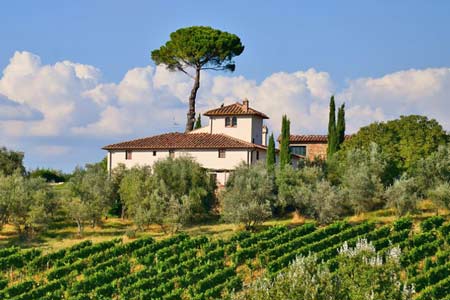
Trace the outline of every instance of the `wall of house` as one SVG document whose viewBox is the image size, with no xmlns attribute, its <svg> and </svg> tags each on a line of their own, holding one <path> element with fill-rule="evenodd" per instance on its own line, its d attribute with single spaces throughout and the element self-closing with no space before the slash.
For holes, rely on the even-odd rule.
<svg viewBox="0 0 450 300">
<path fill-rule="evenodd" d="M 175 151 L 175 157 L 185 156 L 189 156 L 193 158 L 204 167 L 208 169 L 217 170 L 231 170 L 237 167 L 241 162 L 247 162 L 247 150 L 225 150 L 225 158 L 218 158 L 218 150 L 188 150 L 184 151 L 180 150 L 181 151 Z"/>
<path fill-rule="evenodd" d="M 326 159 L 327 153 L 327 144 L 325 143 L 293 143 L 289 145 L 292 146 L 306 146 L 306 155 L 307 159 L 312 160 L 313 160 L 317 157 L 322 159 Z"/>
<path fill-rule="evenodd" d="M 210 125 L 208 125 L 197 129 L 195 129 L 187 133 L 210 133 Z"/>
<path fill-rule="evenodd" d="M 225 150 L 225 158 L 218 158 L 218 150 L 174 150 L 174 157 L 190 156 L 205 168 L 215 170 L 231 170 L 237 167 L 241 162 L 247 162 L 247 150 Z M 132 151 L 132 159 L 128 160 L 125 159 L 125 151 L 117 151 L 111 152 L 112 159 L 111 164 L 109 162 L 110 155 L 108 155 L 108 168 L 111 166 L 112 170 L 120 164 L 124 164 L 128 168 L 140 165 L 148 165 L 152 166 L 154 162 L 160 159 L 166 159 L 169 155 L 169 151 L 165 150 L 166 151 L 156 151 L 156 156 L 153 156 L 153 151 Z"/>
<path fill-rule="evenodd" d="M 110 167 L 113 169 L 120 164 L 124 164 L 128 168 L 140 165 L 142 166 L 147 165 L 153 165 L 154 162 L 160 159 L 166 159 L 169 155 L 169 151 L 167 150 L 156 151 L 156 156 L 153 156 L 153 151 L 140 151 L 136 150 L 132 152 L 132 159 L 128 160 L 125 159 L 125 151 L 114 151 L 110 152 L 112 160 L 110 165 L 109 160 L 110 155 L 108 155 L 108 168 Z"/>
<path fill-rule="evenodd" d="M 225 127 L 225 116 L 215 116 L 210 118 L 210 125 L 212 128 L 212 134 L 226 134 L 233 137 L 243 140 L 247 142 L 252 142 L 252 116 L 237 116 L 237 127 Z M 261 130 L 262 132 L 262 127 Z"/>
<path fill-rule="evenodd" d="M 266 151 L 261 149 L 257 150 L 253 150 L 252 154 L 251 155 L 252 159 L 251 160 L 252 164 L 259 163 L 257 162 L 261 162 L 265 163 L 266 159 Z M 257 151 L 259 154 L 259 159 L 257 159 Z"/>
<path fill-rule="evenodd" d="M 252 142 L 259 145 L 263 144 L 262 137 L 262 131 L 263 123 L 263 119 L 258 117 L 252 117 Z"/>
</svg>

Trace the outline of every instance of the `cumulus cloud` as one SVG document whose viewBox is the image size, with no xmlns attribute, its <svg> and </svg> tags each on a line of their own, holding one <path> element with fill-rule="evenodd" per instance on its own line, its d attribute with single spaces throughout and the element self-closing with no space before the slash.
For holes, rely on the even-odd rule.
<svg viewBox="0 0 450 300">
<path fill-rule="evenodd" d="M 413 114 L 420 114 L 435 118 L 448 130 L 450 129 L 450 116 L 448 112 L 450 109 L 450 103 L 449 99 L 450 91 L 450 68 L 432 68 L 419 70 L 414 69 L 392 73 L 379 78 L 362 78 L 348 81 L 348 87 L 341 92 L 339 97 L 345 99 L 355 111 L 361 111 L 363 116 L 367 118 L 367 122 L 396 118 L 400 115 Z M 354 129 L 358 129 L 356 125 Z"/>
<path fill-rule="evenodd" d="M 0 78 L 0 142 L 19 145 L 25 140 L 44 138 L 48 143 L 36 145 L 33 153 L 60 155 L 71 152 L 72 157 L 76 157 L 76 151 L 69 151 L 73 145 L 86 150 L 82 153 L 99 152 L 102 144 L 140 136 L 146 136 L 162 132 L 184 130 L 188 98 L 193 80 L 180 72 L 169 72 L 166 68 L 146 66 L 130 69 L 119 82 L 103 82 L 101 71 L 93 66 L 67 61 L 57 62 L 53 64 L 43 64 L 37 55 L 27 52 L 15 52 Z M 197 111 L 201 112 L 224 103 L 228 104 L 248 98 L 251 106 L 269 115 L 268 125 L 275 133 L 279 132 L 282 115 L 287 114 L 291 120 L 291 132 L 296 133 L 326 133 L 329 97 L 335 93 L 338 104 L 346 102 L 347 128 L 353 133 L 360 127 L 375 121 L 381 121 L 397 117 L 402 114 L 423 114 L 437 119 L 446 129 L 450 129 L 450 103 L 447 99 L 450 92 L 450 68 L 441 68 L 399 71 L 377 78 L 358 78 L 349 80 L 343 88 L 337 88 L 329 73 L 311 68 L 305 71 L 273 73 L 260 82 L 241 76 L 225 76 L 218 73 L 202 73 L 201 84 L 197 100 Z M 61 139 L 67 144 L 60 144 Z"/>
<path fill-rule="evenodd" d="M 0 121 L 13 120 L 22 121 L 41 120 L 43 117 L 42 113 L 37 110 L 33 109 L 29 106 L 27 104 L 23 104 L 13 101 L 9 99 L 4 95 L 0 94 Z"/>
</svg>

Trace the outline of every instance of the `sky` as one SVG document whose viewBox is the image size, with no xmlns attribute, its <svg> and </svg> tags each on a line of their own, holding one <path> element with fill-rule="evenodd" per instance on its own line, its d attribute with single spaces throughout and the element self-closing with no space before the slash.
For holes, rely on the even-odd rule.
<svg viewBox="0 0 450 300">
<path fill-rule="evenodd" d="M 339 105 L 345 101 L 348 133 L 352 133 L 374 121 L 383 121 L 410 114 L 421 114 L 438 120 L 446 130 L 450 130 L 450 17 L 450 1 L 149 1 L 82 1 L 16 1 L 0 2 L 0 145 L 25 152 L 26 168 L 48 167 L 71 171 L 75 166 L 100 160 L 106 155 L 101 146 L 121 141 L 166 132 L 183 130 L 192 80 L 183 74 L 169 72 L 162 66 L 155 66 L 150 57 L 150 52 L 164 44 L 171 33 L 179 28 L 196 25 L 206 25 L 238 35 L 245 46 L 244 52 L 235 59 L 237 67 L 235 73 L 203 72 L 196 111 L 203 112 L 210 108 L 248 98 L 251 106 L 269 115 L 268 128 L 276 134 L 280 131 L 281 116 L 286 113 L 291 120 L 291 132 L 301 134 L 326 132 L 329 97 L 334 94 Z"/>
</svg>

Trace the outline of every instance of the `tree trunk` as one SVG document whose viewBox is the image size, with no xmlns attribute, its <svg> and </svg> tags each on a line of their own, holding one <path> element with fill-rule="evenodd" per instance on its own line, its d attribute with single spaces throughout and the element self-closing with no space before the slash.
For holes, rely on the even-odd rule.
<svg viewBox="0 0 450 300">
<path fill-rule="evenodd" d="M 83 233 L 83 228 L 82 221 L 80 220 L 76 220 L 77 225 L 78 229 L 78 236 L 81 237 Z"/>
<path fill-rule="evenodd" d="M 195 121 L 196 114 L 195 109 L 195 104 L 197 92 L 200 86 L 200 67 L 196 68 L 196 73 L 194 81 L 194 85 L 191 91 L 191 93 L 189 99 L 189 109 L 187 115 L 187 120 L 185 132 L 188 132 L 193 130 Z"/>
</svg>

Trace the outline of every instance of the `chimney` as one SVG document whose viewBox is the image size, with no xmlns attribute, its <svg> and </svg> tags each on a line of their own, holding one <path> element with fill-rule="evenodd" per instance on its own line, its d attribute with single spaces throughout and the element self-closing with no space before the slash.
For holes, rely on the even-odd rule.
<svg viewBox="0 0 450 300">
<path fill-rule="evenodd" d="M 262 130 L 262 144 L 263 146 L 267 146 L 267 136 L 268 130 L 266 125 L 263 125 Z"/>
<path fill-rule="evenodd" d="M 243 101 L 243 108 L 244 112 L 248 112 L 249 106 L 249 101 L 246 97 Z"/>
</svg>

